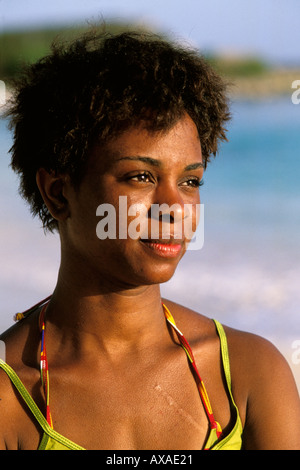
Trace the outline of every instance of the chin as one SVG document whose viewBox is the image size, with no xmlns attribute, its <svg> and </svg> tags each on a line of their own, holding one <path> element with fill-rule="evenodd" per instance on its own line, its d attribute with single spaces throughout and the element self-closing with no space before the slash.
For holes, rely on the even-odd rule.
<svg viewBox="0 0 300 470">
<path fill-rule="evenodd" d="M 152 249 L 148 250 L 148 247 L 143 254 L 142 261 L 140 258 L 137 268 L 136 273 L 140 278 L 144 280 L 144 283 L 149 285 L 154 284 L 162 284 L 168 282 L 174 275 L 178 265 L 185 253 L 185 247 L 181 247 L 183 248 L 178 253 L 174 255 L 174 253 L 170 256 L 163 254 L 161 257 L 161 254 L 153 253 Z"/>
<path fill-rule="evenodd" d="M 171 265 L 170 264 L 162 266 L 158 266 L 158 265 L 154 263 L 149 266 L 144 266 L 136 272 L 135 271 L 135 276 L 138 281 L 141 285 L 149 285 L 162 284 L 168 282 L 173 276 L 176 270 L 178 263 Z"/>
<path fill-rule="evenodd" d="M 181 259 L 184 254 L 184 249 L 175 256 L 173 252 L 170 257 L 168 253 L 158 254 L 151 249 L 145 248 L 137 250 L 135 245 L 127 245 L 126 250 L 115 250 L 111 253 L 110 262 L 105 264 L 105 275 L 106 279 L 114 279 L 118 284 L 133 287 L 162 284 L 168 282 L 173 276 Z M 100 276 L 103 278 L 103 271 Z"/>
</svg>

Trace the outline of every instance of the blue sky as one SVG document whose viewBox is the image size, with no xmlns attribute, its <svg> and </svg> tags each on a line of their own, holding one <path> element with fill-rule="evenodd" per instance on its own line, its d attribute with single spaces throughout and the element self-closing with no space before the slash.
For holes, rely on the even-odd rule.
<svg viewBox="0 0 300 470">
<path fill-rule="evenodd" d="M 189 42 L 204 50 L 214 50 L 231 53 L 248 53 L 263 56 L 270 60 L 291 61 L 300 63 L 300 0 L 164 0 L 0 0 L 0 25 L 2 29 L 20 28 L 69 22 L 74 24 L 80 21 L 95 20 L 100 18 L 117 20 L 129 22 L 133 20 L 146 25 L 150 24 L 159 31 L 164 31 L 178 38 Z"/>
</svg>

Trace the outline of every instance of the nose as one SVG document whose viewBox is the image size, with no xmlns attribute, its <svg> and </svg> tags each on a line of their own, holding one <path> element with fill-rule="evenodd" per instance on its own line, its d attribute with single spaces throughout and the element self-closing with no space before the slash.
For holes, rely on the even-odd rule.
<svg viewBox="0 0 300 470">
<path fill-rule="evenodd" d="M 170 184 L 158 186 L 155 195 L 154 202 L 151 206 L 151 217 L 162 222 L 167 222 L 171 223 L 178 222 L 182 221 L 186 216 L 185 204 L 177 187 L 174 187 Z"/>
<path fill-rule="evenodd" d="M 155 192 L 153 194 L 152 202 L 148 212 L 147 225 L 148 234 L 147 238 L 156 239 L 167 239 L 190 240 L 197 226 L 197 213 L 194 202 L 190 199 L 185 203 L 184 195 L 176 183 L 173 184 L 169 181 L 157 185 Z"/>
</svg>

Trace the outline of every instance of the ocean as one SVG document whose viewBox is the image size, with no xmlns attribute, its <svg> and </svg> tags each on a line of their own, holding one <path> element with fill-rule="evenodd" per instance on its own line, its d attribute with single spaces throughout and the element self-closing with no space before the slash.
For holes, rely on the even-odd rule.
<svg viewBox="0 0 300 470">
<path fill-rule="evenodd" d="M 209 164 L 204 176 L 204 186 L 200 187 L 201 201 L 204 205 L 204 246 L 200 249 L 187 252 L 172 279 L 161 287 L 162 295 L 216 319 L 227 325 L 263 336 L 272 341 L 284 354 L 298 375 L 300 368 L 300 356 L 294 348 L 300 343 L 300 235 L 300 105 L 293 104 L 290 96 L 256 101 L 232 101 L 232 120 L 228 127 L 228 142 L 222 143 L 218 154 Z M 0 254 L 1 258 L 0 285 L 0 330 L 4 330 L 13 323 L 13 313 L 23 310 L 50 294 L 55 286 L 60 254 L 58 235 L 45 235 L 39 221 L 32 218 L 29 210 L 18 194 L 18 180 L 10 169 L 8 151 L 11 145 L 11 136 L 3 119 L 0 123 Z"/>
</svg>

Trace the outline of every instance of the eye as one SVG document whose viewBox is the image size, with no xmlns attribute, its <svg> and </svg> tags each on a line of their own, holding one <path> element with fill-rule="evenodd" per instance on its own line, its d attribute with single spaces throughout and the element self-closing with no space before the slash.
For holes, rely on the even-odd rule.
<svg viewBox="0 0 300 470">
<path fill-rule="evenodd" d="M 133 181 L 140 183 L 149 183 L 153 182 L 153 178 L 152 175 L 146 172 L 142 172 L 130 176 L 129 175 L 128 180 Z"/>
<path fill-rule="evenodd" d="M 199 179 L 198 177 L 190 177 L 186 179 L 180 184 L 183 186 L 194 188 L 198 188 L 204 184 L 204 183 L 203 179 Z"/>
</svg>

